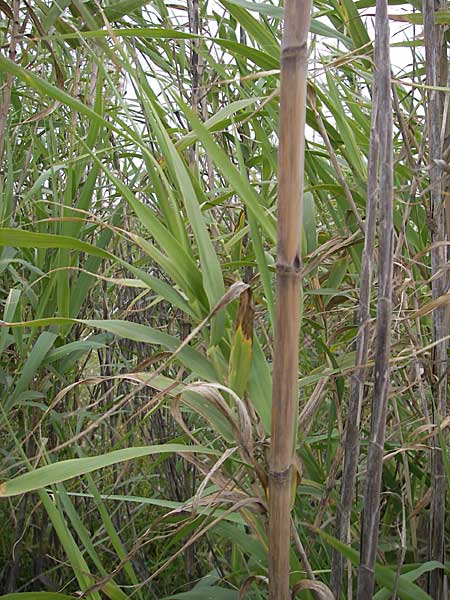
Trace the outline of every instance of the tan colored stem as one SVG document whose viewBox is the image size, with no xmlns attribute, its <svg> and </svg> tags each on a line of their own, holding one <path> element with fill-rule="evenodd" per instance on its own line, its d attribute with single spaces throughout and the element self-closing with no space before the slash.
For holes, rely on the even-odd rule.
<svg viewBox="0 0 450 600">
<path fill-rule="evenodd" d="M 311 8 L 310 1 L 286 0 L 281 62 L 279 160 L 277 290 L 273 383 L 272 435 L 269 494 L 269 573 L 270 599 L 275 600 L 289 600 L 290 500 L 291 467 L 293 454 L 298 395 L 297 390 L 300 287 L 300 242 L 303 204 L 304 152 L 304 132 L 306 107 L 307 45 Z"/>
</svg>

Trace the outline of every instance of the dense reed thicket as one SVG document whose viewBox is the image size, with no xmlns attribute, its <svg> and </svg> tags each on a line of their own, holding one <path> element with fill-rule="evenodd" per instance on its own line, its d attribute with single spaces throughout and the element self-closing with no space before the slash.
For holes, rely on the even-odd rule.
<svg viewBox="0 0 450 600">
<path fill-rule="evenodd" d="M 449 525 L 445 503 L 450 474 L 447 410 L 450 303 L 447 249 L 450 233 L 449 10 L 445 0 L 402 1 L 368 0 L 265 1 L 233 0 L 0 0 L 0 450 L 0 592 L 10 600 L 104 599 L 262 599 L 271 598 L 444 600 L 447 596 Z M 282 42 L 284 7 L 288 16 Z"/>
</svg>

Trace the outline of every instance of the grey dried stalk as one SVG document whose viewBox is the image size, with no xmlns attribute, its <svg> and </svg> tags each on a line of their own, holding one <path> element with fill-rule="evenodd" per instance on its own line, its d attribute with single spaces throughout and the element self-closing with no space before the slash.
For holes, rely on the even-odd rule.
<svg viewBox="0 0 450 600">
<path fill-rule="evenodd" d="M 304 136 L 306 105 L 307 62 L 308 54 L 307 41 L 310 21 L 311 1 L 287 0 L 285 4 L 284 25 L 281 59 L 279 159 L 278 236 L 276 289 L 277 297 L 274 354 L 272 422 L 269 491 L 269 593 L 271 600 L 289 600 L 290 503 L 291 491 L 291 471 L 296 427 L 298 396 L 298 363 L 301 245 L 303 202 L 304 156 Z"/>
<path fill-rule="evenodd" d="M 344 543 L 349 542 L 350 519 L 354 493 L 355 482 L 360 450 L 360 442 L 359 433 L 361 413 L 367 369 L 363 366 L 368 362 L 370 335 L 370 302 L 374 261 L 374 254 L 378 193 L 379 133 L 378 104 L 377 100 L 378 86 L 376 81 L 373 90 L 373 106 L 371 120 L 371 126 L 368 167 L 368 180 L 364 246 L 362 258 L 358 323 L 358 330 L 356 344 L 356 367 L 351 378 L 350 396 L 346 424 L 344 443 L 344 462 L 341 489 L 340 502 L 337 507 L 335 537 Z M 331 579 L 331 587 L 336 599 L 341 598 L 344 568 L 344 560 L 342 554 L 336 550 L 333 553 Z"/>
<path fill-rule="evenodd" d="M 377 126 L 379 141 L 379 245 L 378 281 L 379 287 L 377 307 L 374 387 L 372 407 L 371 429 L 368 450 L 364 505 L 361 533 L 360 562 L 358 573 L 357 600 L 366 600 L 372 597 L 374 586 L 374 571 L 379 532 L 379 511 L 388 397 L 390 384 L 390 369 L 389 362 L 391 338 L 392 303 L 393 245 L 393 119 L 392 108 L 389 47 L 390 38 L 387 0 L 377 0 L 376 7 L 375 34 L 375 83 L 377 90 L 375 101 L 375 109 L 378 113 Z"/>
<path fill-rule="evenodd" d="M 5 83 L 2 92 L 2 100 L 0 106 L 0 159 L 2 158 L 4 148 L 6 127 L 8 118 L 9 109 L 11 101 L 11 96 L 14 78 L 11 74 L 7 74 Z M 20 28 L 19 15 L 20 4 L 19 0 L 13 0 L 12 9 L 11 38 L 9 48 L 9 58 L 12 62 L 16 60 L 16 54 L 17 40 Z"/>
<path fill-rule="evenodd" d="M 443 147 L 441 134 L 444 103 L 443 93 L 435 90 L 428 90 L 426 112 L 428 136 L 430 179 L 430 230 L 432 244 L 446 239 L 446 223 L 443 194 Z M 446 43 L 443 28 L 435 24 L 435 12 L 441 8 L 445 10 L 447 3 L 439 0 L 423 0 L 424 28 L 426 68 L 426 79 L 429 86 L 446 85 L 448 72 Z M 432 497 L 430 515 L 430 523 L 429 556 L 430 560 L 444 561 L 444 536 L 446 493 L 446 484 L 443 458 L 438 435 L 436 434 L 431 455 Z M 433 401 L 432 414 L 434 423 L 438 424 L 446 415 L 447 376 L 448 362 L 447 354 L 448 342 L 444 340 L 435 346 L 433 354 Z M 433 313 L 433 340 L 437 341 L 448 335 L 448 328 L 445 307 L 439 307 Z M 444 600 L 444 576 L 442 571 L 434 570 L 429 577 L 429 593 L 434 600 Z M 433 276 L 445 266 L 447 258 L 447 250 L 444 244 L 438 244 L 431 252 L 431 263 Z M 436 299 L 446 292 L 446 279 L 445 275 L 432 279 L 432 298 Z M 449 128 L 444 126 L 444 132 Z"/>
<path fill-rule="evenodd" d="M 192 84 L 192 96 L 191 103 L 192 109 L 197 115 L 200 96 L 201 68 L 199 51 L 200 43 L 199 39 L 193 39 L 191 42 L 191 50 L 190 65 Z M 188 0 L 187 6 L 189 21 L 189 32 L 197 36 L 200 31 L 200 8 L 198 0 Z M 189 150 L 189 166 L 193 172 L 196 166 L 196 144 L 192 144 Z"/>
</svg>

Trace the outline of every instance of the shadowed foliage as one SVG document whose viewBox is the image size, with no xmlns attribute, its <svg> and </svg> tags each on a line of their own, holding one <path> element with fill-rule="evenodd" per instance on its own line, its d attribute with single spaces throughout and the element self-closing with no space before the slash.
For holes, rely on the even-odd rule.
<svg viewBox="0 0 450 600">
<path fill-rule="evenodd" d="M 117 0 L 0 0 L 0 434 L 1 598 L 44 600 L 84 597 L 91 600 L 316 598 L 445 599 L 447 592 L 449 526 L 446 505 L 449 476 L 447 394 L 449 309 L 447 245 L 450 238 L 449 171 L 448 5 L 440 0 L 408 4 L 378 0 L 317 0 L 313 3 L 267 0 Z"/>
</svg>

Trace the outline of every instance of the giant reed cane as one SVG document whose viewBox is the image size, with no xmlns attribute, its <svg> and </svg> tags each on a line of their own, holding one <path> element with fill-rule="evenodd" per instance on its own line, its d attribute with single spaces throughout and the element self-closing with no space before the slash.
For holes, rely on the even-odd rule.
<svg viewBox="0 0 450 600">
<path fill-rule="evenodd" d="M 426 115 L 428 134 L 430 181 L 430 232 L 433 245 L 431 250 L 432 284 L 432 298 L 436 299 L 446 293 L 445 265 L 447 258 L 447 249 L 443 243 L 446 233 L 443 186 L 443 139 L 448 130 L 448 124 L 443 126 L 443 92 L 428 88 Z M 447 3 L 431 0 L 423 0 L 425 53 L 426 57 L 426 78 L 428 86 L 446 86 L 448 72 L 446 43 L 443 28 L 435 23 L 435 9 L 446 9 Z M 444 540 L 446 484 L 443 457 L 439 437 L 436 433 L 431 458 L 432 499 L 430 514 L 430 526 L 429 559 L 444 562 Z M 433 350 L 433 420 L 437 426 L 446 414 L 448 360 L 447 355 L 448 342 L 444 339 L 448 332 L 448 319 L 445 314 L 448 308 L 438 307 L 433 313 L 433 340 L 438 342 Z M 443 572 L 435 569 L 430 576 L 429 592 L 433 600 L 440 600 L 444 599 Z M 447 200 L 446 207 L 447 213 L 449 208 Z"/>
<path fill-rule="evenodd" d="M 270 596 L 271 600 L 286 600 L 290 597 L 289 586 L 290 514 L 291 492 L 291 469 L 296 429 L 298 394 L 298 356 L 300 281 L 300 257 L 303 202 L 304 154 L 304 135 L 306 103 L 307 57 L 307 38 L 309 29 L 311 6 L 310 0 L 286 0 L 281 62 L 279 154 L 278 240 L 277 257 L 277 289 L 273 384 L 272 427 L 270 470 L 269 511 L 269 534 L 270 556 L 269 562 Z"/>
<path fill-rule="evenodd" d="M 356 344 L 356 368 L 351 378 L 350 398 L 346 423 L 344 443 L 344 460 L 340 501 L 337 507 L 336 520 L 336 536 L 342 543 L 350 543 L 349 534 L 350 520 L 353 501 L 355 480 L 359 458 L 360 428 L 361 412 L 364 395 L 370 339 L 370 302 L 372 283 L 378 192 L 377 184 L 379 152 L 378 126 L 379 114 L 377 110 L 377 86 L 374 86 L 369 155 L 365 234 L 359 292 L 360 296 L 359 304 L 358 329 Z M 331 587 L 336 599 L 340 598 L 343 581 L 344 569 L 344 559 L 340 551 L 334 550 L 331 577 Z"/>
<path fill-rule="evenodd" d="M 372 404 L 371 431 L 368 449 L 366 483 L 361 535 L 360 564 L 358 574 L 357 600 L 365 600 L 372 597 L 374 586 L 375 564 L 378 536 L 381 485 L 386 424 L 386 414 L 390 383 L 390 370 L 389 366 L 391 333 L 392 307 L 393 235 L 393 136 L 390 60 L 389 45 L 390 41 L 387 0 L 377 0 L 376 7 L 375 38 L 375 84 L 377 91 L 374 97 L 374 109 L 380 117 L 376 119 L 376 133 L 379 145 L 379 198 L 380 210 L 379 219 L 378 294 L 374 382 L 374 390 Z"/>
</svg>

